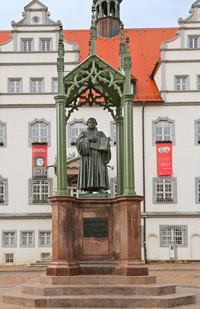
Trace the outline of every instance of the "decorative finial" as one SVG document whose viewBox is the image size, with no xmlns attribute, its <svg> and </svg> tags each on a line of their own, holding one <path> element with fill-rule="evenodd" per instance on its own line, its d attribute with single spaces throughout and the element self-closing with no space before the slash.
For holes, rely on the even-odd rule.
<svg viewBox="0 0 200 309">
<path fill-rule="evenodd" d="M 64 50 L 63 33 L 63 27 L 62 22 L 59 27 L 59 37 L 58 50 L 57 67 L 57 71 L 60 72 L 64 72 Z"/>
<path fill-rule="evenodd" d="M 125 52 L 126 48 L 124 40 L 124 25 L 122 22 L 120 28 L 121 29 L 120 32 L 121 32 L 120 41 L 119 48 L 120 62 L 120 66 L 119 68 L 122 73 L 124 70 L 124 62 Z"/>
<path fill-rule="evenodd" d="M 92 18 L 90 30 L 90 38 L 91 46 L 91 50 L 90 54 L 95 55 L 96 53 L 96 46 L 97 32 L 95 13 L 96 9 L 95 11 L 95 5 L 92 5 Z"/>
</svg>

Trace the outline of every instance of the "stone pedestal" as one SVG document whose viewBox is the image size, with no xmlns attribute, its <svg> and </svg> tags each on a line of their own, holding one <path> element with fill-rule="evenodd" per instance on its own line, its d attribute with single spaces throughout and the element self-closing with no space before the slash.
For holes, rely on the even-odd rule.
<svg viewBox="0 0 200 309">
<path fill-rule="evenodd" d="M 53 261 L 47 268 L 46 272 L 48 276 L 70 276 L 94 274 L 99 275 L 106 274 L 111 275 L 134 276 L 141 276 L 148 275 L 148 269 L 141 260 L 141 241 L 140 202 L 144 199 L 140 196 L 124 196 L 113 198 L 103 198 L 99 199 L 85 198 L 79 199 L 69 196 L 57 196 L 49 198 L 52 204 L 52 239 L 53 251 L 52 253 Z"/>
</svg>

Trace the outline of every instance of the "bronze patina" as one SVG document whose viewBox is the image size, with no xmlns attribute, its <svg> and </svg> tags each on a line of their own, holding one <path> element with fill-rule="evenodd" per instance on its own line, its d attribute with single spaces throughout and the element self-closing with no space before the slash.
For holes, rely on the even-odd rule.
<svg viewBox="0 0 200 309">
<path fill-rule="evenodd" d="M 109 140 L 102 131 L 98 131 L 96 127 L 97 126 L 97 122 L 95 118 L 89 118 L 87 122 L 88 130 L 82 132 L 78 138 L 76 143 L 77 149 L 81 157 L 80 162 L 78 182 L 78 188 L 81 190 L 86 191 L 90 193 L 94 192 L 100 192 L 102 193 L 109 189 L 109 180 L 108 176 L 107 165 L 111 158 L 111 154 Z"/>
</svg>

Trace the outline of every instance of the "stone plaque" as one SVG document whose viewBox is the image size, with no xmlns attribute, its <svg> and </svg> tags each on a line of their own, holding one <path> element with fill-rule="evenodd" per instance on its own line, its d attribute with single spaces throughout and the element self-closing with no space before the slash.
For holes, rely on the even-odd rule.
<svg viewBox="0 0 200 309">
<path fill-rule="evenodd" d="M 84 237 L 108 237 L 108 218 L 85 218 L 83 219 L 84 227 Z"/>
</svg>

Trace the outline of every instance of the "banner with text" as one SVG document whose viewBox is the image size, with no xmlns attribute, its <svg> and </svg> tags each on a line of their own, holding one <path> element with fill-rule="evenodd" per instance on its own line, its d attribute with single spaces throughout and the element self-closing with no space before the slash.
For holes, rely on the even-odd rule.
<svg viewBox="0 0 200 309">
<path fill-rule="evenodd" d="M 173 174 L 172 165 L 172 143 L 168 143 L 162 142 L 164 143 L 158 143 L 156 144 L 157 148 L 157 174 L 158 176 L 171 175 Z"/>
<path fill-rule="evenodd" d="M 36 179 L 40 180 L 43 179 L 47 179 L 47 144 L 32 144 L 32 179 Z"/>
</svg>

